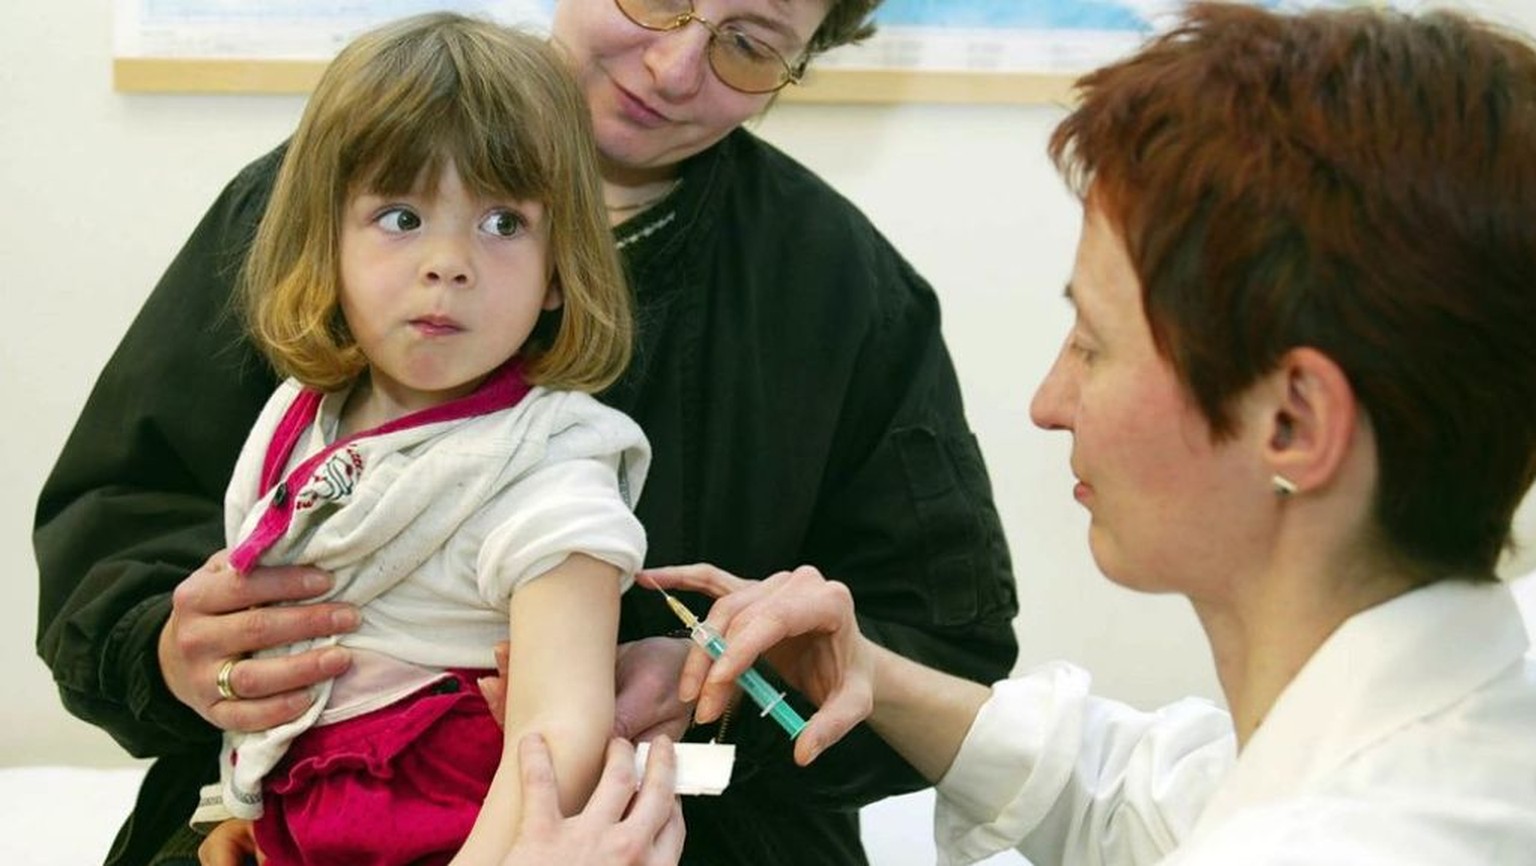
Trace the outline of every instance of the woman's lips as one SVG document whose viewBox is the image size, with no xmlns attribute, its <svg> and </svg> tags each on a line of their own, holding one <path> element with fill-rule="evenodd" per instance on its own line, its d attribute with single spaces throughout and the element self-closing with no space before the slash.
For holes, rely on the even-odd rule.
<svg viewBox="0 0 1536 866">
<path fill-rule="evenodd" d="M 1092 495 L 1092 488 L 1088 485 L 1078 480 L 1073 489 L 1074 499 L 1082 504 L 1087 505 Z"/>
<path fill-rule="evenodd" d="M 617 96 L 618 107 L 625 118 L 636 125 L 649 129 L 659 128 L 671 122 L 669 118 L 655 109 L 648 103 L 615 82 L 614 86 Z"/>
</svg>

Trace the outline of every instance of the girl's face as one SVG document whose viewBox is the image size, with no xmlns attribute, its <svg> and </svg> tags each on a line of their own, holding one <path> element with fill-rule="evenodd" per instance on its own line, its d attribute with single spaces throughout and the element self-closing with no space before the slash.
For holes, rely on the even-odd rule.
<svg viewBox="0 0 1536 866">
<path fill-rule="evenodd" d="M 746 94 L 726 86 L 711 70 L 706 50 L 711 31 L 696 21 L 666 33 L 642 28 L 626 17 L 614 0 L 562 0 L 556 5 L 552 26 L 554 41 L 566 52 L 589 103 L 599 149 L 605 159 L 605 177 L 622 182 L 652 179 L 668 174 L 677 163 L 709 147 L 768 105 L 772 94 Z M 766 42 L 793 64 L 800 56 L 829 9 L 831 0 L 694 0 L 695 13 L 717 25 L 732 24 Z M 624 0 L 636 7 L 659 6 L 687 9 L 686 0 Z"/>
<path fill-rule="evenodd" d="M 1090 513 L 1090 548 L 1101 571 L 1120 584 L 1147 591 L 1175 591 L 1197 598 L 1219 593 L 1245 562 L 1252 562 L 1263 536 L 1261 504 L 1270 500 L 1262 447 L 1252 431 L 1265 429 L 1261 423 L 1246 423 L 1241 401 L 1237 407 L 1238 430 L 1232 438 L 1213 444 L 1209 424 L 1180 383 L 1170 363 L 1157 352 L 1144 312 L 1140 284 L 1120 234 L 1097 208 L 1088 207 L 1068 294 L 1076 309 L 1076 321 L 1058 357 L 1034 396 L 1030 412 L 1037 426 L 1070 431 L 1073 441 L 1071 466 L 1077 480 L 1073 495 Z"/>
<path fill-rule="evenodd" d="M 551 278 L 545 208 L 538 201 L 486 200 L 468 193 L 451 163 L 428 195 L 425 182 L 409 195 L 388 198 L 365 192 L 352 196 L 343 212 L 340 236 L 341 306 L 347 325 L 369 363 L 373 391 L 396 416 L 470 394 L 488 374 L 518 352 L 543 311 L 558 307 L 562 299 Z"/>
</svg>

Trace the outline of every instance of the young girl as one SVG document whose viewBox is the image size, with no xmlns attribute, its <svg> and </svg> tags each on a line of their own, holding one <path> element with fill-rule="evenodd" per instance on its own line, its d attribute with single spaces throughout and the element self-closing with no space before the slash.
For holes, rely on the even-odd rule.
<svg viewBox="0 0 1536 866">
<path fill-rule="evenodd" d="M 612 724 L 614 658 L 620 593 L 642 562 L 646 537 L 631 511 L 650 457 L 638 425 L 589 396 L 614 380 L 629 359 L 629 300 L 607 225 L 583 97 L 553 49 L 532 36 L 452 14 L 431 14 L 389 25 L 355 40 L 328 66 L 293 138 L 243 273 L 244 309 L 251 334 L 286 381 L 272 397 L 246 443 L 226 496 L 226 534 L 234 571 L 275 564 L 313 563 L 335 574 L 334 598 L 361 606 L 361 626 L 341 639 L 353 661 L 298 720 L 257 733 L 226 735 L 221 771 L 222 804 L 237 817 L 256 819 L 255 839 L 270 863 L 497 863 L 512 840 L 518 812 L 516 753 L 503 740 L 539 730 L 552 745 L 567 808 L 581 804 L 595 782 Z M 511 637 L 504 735 L 476 687 L 476 673 L 493 668 L 493 646 Z M 262 663 L 235 657 L 218 674 L 223 699 L 240 700 L 230 678 L 237 665 Z"/>
</svg>

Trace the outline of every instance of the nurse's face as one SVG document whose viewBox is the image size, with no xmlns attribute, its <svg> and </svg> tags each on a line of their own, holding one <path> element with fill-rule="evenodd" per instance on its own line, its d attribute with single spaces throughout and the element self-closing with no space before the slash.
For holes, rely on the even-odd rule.
<svg viewBox="0 0 1536 866">
<path fill-rule="evenodd" d="M 1156 346 L 1144 312 L 1140 282 L 1121 235 L 1097 208 L 1088 208 L 1068 293 L 1077 318 L 1061 351 L 1033 399 L 1030 412 L 1037 426 L 1068 431 L 1073 436 L 1071 466 L 1077 481 L 1073 494 L 1090 515 L 1089 543 L 1097 565 L 1111 580 L 1143 591 L 1178 592 L 1197 599 L 1214 599 L 1262 548 L 1264 511 L 1257 506 L 1270 500 L 1262 444 L 1255 441 L 1263 425 L 1243 423 L 1243 401 L 1234 409 L 1239 428 L 1232 438 L 1214 442 L 1209 423 Z"/>
<path fill-rule="evenodd" d="M 772 94 L 747 94 L 725 85 L 711 69 L 707 49 L 712 32 L 696 21 L 670 31 L 647 30 L 630 20 L 613 0 L 559 0 L 551 27 L 555 43 L 565 50 L 587 98 L 591 111 L 598 147 L 605 160 L 604 174 L 610 181 L 640 180 L 668 175 L 677 163 L 709 147 L 769 104 Z M 831 0 L 694 0 L 694 14 L 719 26 L 733 26 L 769 45 L 792 64 L 797 61 L 830 7 Z M 675 7 L 687 12 L 687 0 L 624 0 L 633 7 Z"/>
</svg>

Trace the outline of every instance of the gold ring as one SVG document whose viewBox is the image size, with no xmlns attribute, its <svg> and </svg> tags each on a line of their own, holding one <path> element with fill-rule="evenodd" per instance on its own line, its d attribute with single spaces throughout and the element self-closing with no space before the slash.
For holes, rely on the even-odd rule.
<svg viewBox="0 0 1536 866">
<path fill-rule="evenodd" d="M 240 659 L 236 657 L 232 657 L 225 660 L 220 667 L 216 676 L 216 685 L 221 698 L 225 700 L 239 700 L 240 698 L 233 688 L 231 681 L 233 669 Z"/>
</svg>

